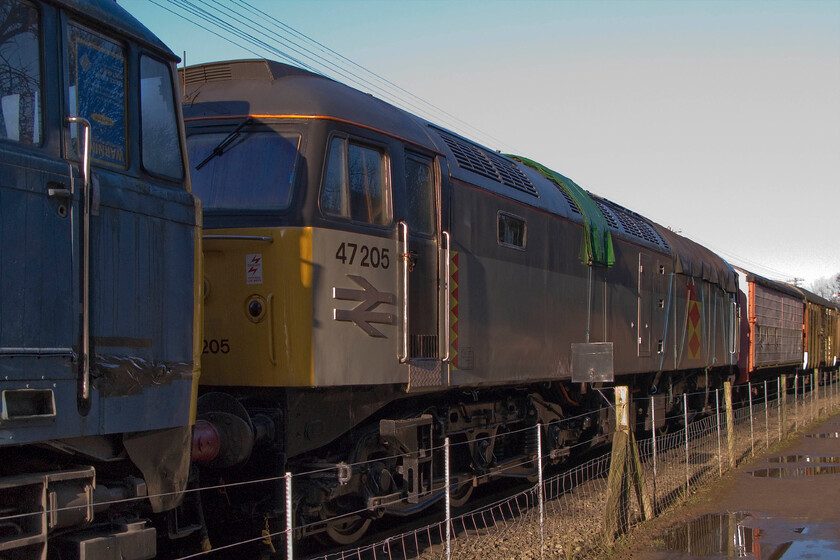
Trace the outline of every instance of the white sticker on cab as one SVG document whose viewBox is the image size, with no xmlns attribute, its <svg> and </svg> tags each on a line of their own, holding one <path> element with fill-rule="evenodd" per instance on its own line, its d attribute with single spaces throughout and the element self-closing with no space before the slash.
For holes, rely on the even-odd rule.
<svg viewBox="0 0 840 560">
<path fill-rule="evenodd" d="M 262 270 L 262 254 L 246 254 L 246 284 L 251 285 L 260 285 L 263 283 Z"/>
</svg>

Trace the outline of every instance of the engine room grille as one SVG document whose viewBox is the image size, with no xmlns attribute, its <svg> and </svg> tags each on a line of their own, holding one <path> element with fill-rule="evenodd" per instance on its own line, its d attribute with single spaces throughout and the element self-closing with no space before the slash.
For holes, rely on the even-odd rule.
<svg viewBox="0 0 840 560">
<path fill-rule="evenodd" d="M 184 81 L 186 85 L 217 81 L 228 81 L 232 79 L 232 70 L 230 64 L 215 64 L 213 65 L 206 65 L 189 67 L 184 70 Z"/>
<path fill-rule="evenodd" d="M 619 225 L 614 215 L 610 209 L 602 202 L 596 198 L 593 198 L 593 200 L 601 211 L 610 227 L 617 230 L 621 230 L 620 229 Z"/>
<path fill-rule="evenodd" d="M 573 213 L 580 215 L 582 215 L 582 213 L 574 200 L 568 192 L 563 188 L 558 188 L 559 192 L 565 199 Z"/>
<path fill-rule="evenodd" d="M 616 204 L 609 201 L 592 197 L 605 217 L 610 227 L 623 231 L 627 234 L 644 240 L 650 243 L 666 249 L 671 249 L 666 241 L 642 218 Z"/>
<path fill-rule="evenodd" d="M 453 153 L 459 166 L 464 169 L 468 170 L 505 185 L 534 196 L 539 196 L 535 187 L 528 177 L 513 163 L 495 154 L 448 133 L 435 129 Z"/>
</svg>

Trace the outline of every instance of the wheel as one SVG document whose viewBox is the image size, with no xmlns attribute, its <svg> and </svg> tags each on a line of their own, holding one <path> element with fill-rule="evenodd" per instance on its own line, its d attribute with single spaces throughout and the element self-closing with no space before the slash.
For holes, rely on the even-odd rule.
<svg viewBox="0 0 840 560">
<path fill-rule="evenodd" d="M 453 508 L 459 508 L 465 505 L 469 501 L 474 489 L 472 482 L 468 482 L 458 487 L 454 492 L 450 492 L 450 506 Z"/>
<path fill-rule="evenodd" d="M 329 539 L 336 544 L 343 546 L 352 544 L 360 539 L 367 531 L 371 523 L 371 519 L 364 519 L 358 516 L 349 516 L 328 521 L 326 527 L 326 534 Z"/>
</svg>

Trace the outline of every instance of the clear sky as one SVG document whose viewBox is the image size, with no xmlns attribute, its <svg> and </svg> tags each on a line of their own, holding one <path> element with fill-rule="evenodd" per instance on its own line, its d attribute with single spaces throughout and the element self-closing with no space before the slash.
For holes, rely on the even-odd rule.
<svg viewBox="0 0 840 560">
<path fill-rule="evenodd" d="M 467 134 L 491 148 L 522 154 L 574 179 L 580 185 L 682 233 L 755 272 L 778 279 L 804 278 L 806 283 L 840 272 L 840 0 L 801 1 L 500 1 L 496 0 L 416 1 L 249 0 L 254 6 L 454 116 L 437 120 L 454 129 L 463 121 L 484 133 Z M 117 0 L 181 56 L 185 50 L 188 64 L 255 56 L 235 46 L 174 15 L 149 0 Z M 214 3 L 236 8 L 229 0 L 210 0 Z"/>
</svg>

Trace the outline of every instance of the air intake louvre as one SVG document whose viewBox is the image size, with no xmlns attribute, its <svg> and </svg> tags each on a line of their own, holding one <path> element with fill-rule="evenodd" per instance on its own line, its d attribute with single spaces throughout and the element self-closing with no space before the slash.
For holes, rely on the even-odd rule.
<svg viewBox="0 0 840 560">
<path fill-rule="evenodd" d="M 501 157 L 476 146 L 464 140 L 442 131 L 436 130 L 453 153 L 459 166 L 463 169 L 468 170 L 505 185 L 534 196 L 540 196 L 530 180 L 516 165 Z"/>
<path fill-rule="evenodd" d="M 582 215 L 582 213 L 574 200 L 568 192 L 563 188 L 557 187 L 562 196 L 565 198 L 573 213 L 580 215 Z"/>
<path fill-rule="evenodd" d="M 604 203 L 594 197 L 593 200 L 601 211 L 607 222 L 610 227 L 619 231 L 620 227 L 614 215 Z"/>
<path fill-rule="evenodd" d="M 670 249 L 668 243 L 641 217 L 609 201 L 593 198 L 607 220 L 610 227 L 623 231 L 627 234 L 644 240 L 650 243 L 666 249 Z M 620 222 L 620 227 L 616 221 Z"/>
<path fill-rule="evenodd" d="M 185 75 L 184 80 L 187 85 L 209 82 L 220 81 L 228 81 L 232 79 L 232 70 L 230 64 L 214 64 L 212 65 L 206 65 L 189 67 L 184 70 Z"/>
</svg>

